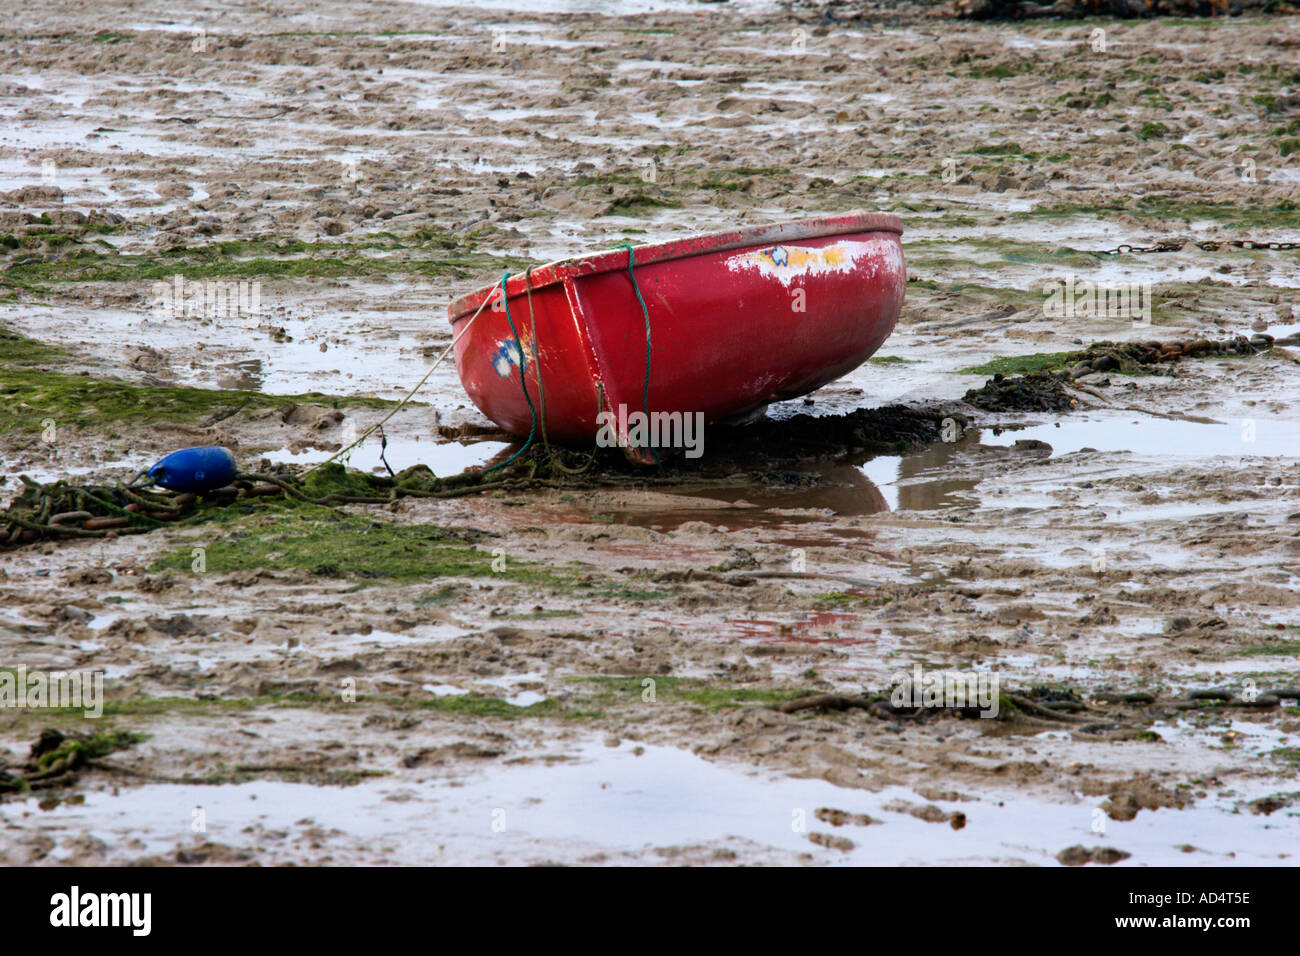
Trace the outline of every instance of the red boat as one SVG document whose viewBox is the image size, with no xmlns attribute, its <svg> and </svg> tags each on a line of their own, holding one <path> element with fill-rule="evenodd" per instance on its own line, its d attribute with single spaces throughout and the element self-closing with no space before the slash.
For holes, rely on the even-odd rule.
<svg viewBox="0 0 1300 956">
<path fill-rule="evenodd" d="M 857 212 L 722 232 L 558 261 L 507 278 L 504 304 L 500 282 L 453 301 L 448 312 L 456 335 L 455 358 L 461 381 L 477 408 L 511 434 L 540 436 L 571 445 L 590 444 L 605 425 L 633 459 L 649 463 L 660 456 L 629 423 L 637 413 L 699 413 L 705 423 L 737 418 L 774 402 L 804 395 L 856 368 L 878 349 L 895 327 L 904 297 L 906 278 L 899 218 L 886 214 Z"/>
</svg>

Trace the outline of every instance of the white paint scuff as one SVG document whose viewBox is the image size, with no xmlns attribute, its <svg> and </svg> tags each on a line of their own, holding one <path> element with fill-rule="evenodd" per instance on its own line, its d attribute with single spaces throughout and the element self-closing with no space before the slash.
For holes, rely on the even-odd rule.
<svg viewBox="0 0 1300 956">
<path fill-rule="evenodd" d="M 791 245 L 777 245 L 743 252 L 725 259 L 727 269 L 734 272 L 752 271 L 777 280 L 788 288 L 795 279 L 856 271 L 862 273 L 864 278 L 873 279 L 883 270 L 891 274 L 900 274 L 904 268 L 901 250 L 896 242 L 888 239 L 870 239 L 865 241 L 845 240 L 822 247 Z"/>
</svg>

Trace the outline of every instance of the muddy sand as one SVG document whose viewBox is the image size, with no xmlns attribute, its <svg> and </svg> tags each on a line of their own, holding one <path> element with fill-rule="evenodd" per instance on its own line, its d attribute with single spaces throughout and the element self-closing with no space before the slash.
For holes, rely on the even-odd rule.
<svg viewBox="0 0 1300 956">
<path fill-rule="evenodd" d="M 102 4 L 89 29 L 82 5 L 57 1 L 11 9 L 0 32 L 0 423 L 0 497 L 14 499 L 30 479 L 113 483 L 180 446 L 225 443 L 248 470 L 298 471 L 336 451 L 391 409 L 450 341 L 446 303 L 511 269 L 588 249 L 863 207 L 901 215 L 910 282 L 898 329 L 872 361 L 806 399 L 772 407 L 769 442 L 708 436 L 702 462 L 608 480 L 573 478 L 454 498 L 326 507 L 259 498 L 146 534 L 17 544 L 0 550 L 0 648 L 8 668 L 103 672 L 104 712 L 0 708 L 0 861 L 57 864 L 493 863 L 1291 865 L 1300 828 L 1300 511 L 1297 250 L 1266 245 L 1300 240 L 1300 21 L 1293 17 L 994 23 L 955 20 L 940 6 L 658 3 L 451 9 L 429 4 L 336 2 L 219 9 L 186 1 Z M 422 463 L 447 476 L 508 451 L 444 366 L 384 430 L 394 471 Z M 889 689 L 916 666 L 998 677 L 999 717 L 891 705 Z M 848 436 L 819 442 L 816 418 L 896 405 L 958 428 L 945 436 L 917 429 L 891 448 Z M 259 281 L 260 315 L 213 316 L 158 308 L 176 275 L 185 283 Z M 1147 288 L 1149 315 L 1051 314 L 1045 290 L 1067 280 Z M 1070 357 L 1094 343 L 1213 343 L 1255 336 L 1256 349 L 1196 356 L 1155 349 L 1146 365 Z M 350 457 L 351 467 L 386 475 L 376 435 Z M 980 401 L 995 372 L 1031 401 Z M 863 412 L 859 424 L 895 436 L 890 413 Z"/>
</svg>

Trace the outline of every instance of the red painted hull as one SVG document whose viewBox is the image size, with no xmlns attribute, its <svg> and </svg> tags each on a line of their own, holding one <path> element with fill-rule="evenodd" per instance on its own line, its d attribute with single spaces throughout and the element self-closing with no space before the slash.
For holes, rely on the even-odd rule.
<svg viewBox="0 0 1300 956">
<path fill-rule="evenodd" d="M 524 382 L 550 440 L 577 445 L 590 444 L 597 433 L 599 411 L 700 412 L 709 423 L 808 393 L 852 370 L 874 353 L 894 329 L 903 301 L 906 277 L 900 242 L 902 223 L 891 215 L 858 213 L 743 229 L 636 248 L 634 272 L 649 314 L 652 348 L 647 409 L 643 399 L 646 377 L 646 323 L 627 270 L 627 248 L 533 268 L 506 281 L 509 312 L 523 347 Z M 471 399 L 486 416 L 512 434 L 527 435 L 533 422 L 520 379 L 520 357 L 496 284 L 456 300 L 448 309 L 454 331 L 462 336 L 454 349 L 458 372 Z M 465 324 L 489 295 L 494 297 L 465 332 Z"/>
</svg>

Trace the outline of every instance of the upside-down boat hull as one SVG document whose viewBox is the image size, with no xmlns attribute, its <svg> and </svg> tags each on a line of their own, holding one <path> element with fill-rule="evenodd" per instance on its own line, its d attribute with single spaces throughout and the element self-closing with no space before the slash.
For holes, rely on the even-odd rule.
<svg viewBox="0 0 1300 956">
<path fill-rule="evenodd" d="M 648 312 L 651 345 L 647 401 L 647 324 L 628 272 L 627 248 L 554 263 L 510 276 L 505 286 L 512 331 L 497 283 L 460 298 L 448 309 L 454 332 L 460 336 L 454 354 L 461 381 L 477 408 L 512 434 L 528 435 L 535 415 L 551 441 L 589 445 L 606 419 L 597 414 L 625 412 L 702 413 L 705 423 L 742 415 L 764 405 L 806 394 L 854 369 L 875 352 L 894 329 L 904 297 L 906 275 L 900 242 L 902 222 L 887 214 L 855 213 L 742 229 L 635 248 L 634 274 Z M 618 436 L 620 444 L 630 444 L 624 424 Z"/>
</svg>

